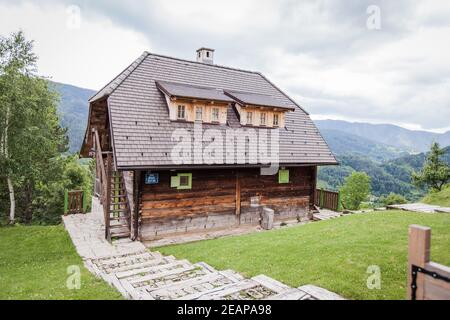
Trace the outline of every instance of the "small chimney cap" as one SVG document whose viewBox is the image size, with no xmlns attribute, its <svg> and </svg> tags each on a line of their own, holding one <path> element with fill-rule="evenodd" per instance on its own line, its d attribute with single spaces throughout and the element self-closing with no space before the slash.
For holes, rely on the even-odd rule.
<svg viewBox="0 0 450 320">
<path fill-rule="evenodd" d="M 203 51 L 203 50 L 212 51 L 213 51 L 214 53 L 215 49 L 204 47 L 202 47 L 198 49 L 197 48 L 196 52 Z"/>
</svg>

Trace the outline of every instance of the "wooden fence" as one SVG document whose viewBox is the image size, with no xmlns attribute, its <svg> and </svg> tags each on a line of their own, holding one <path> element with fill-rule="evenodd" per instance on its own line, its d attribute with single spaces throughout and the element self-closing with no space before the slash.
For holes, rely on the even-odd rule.
<svg viewBox="0 0 450 320">
<path fill-rule="evenodd" d="M 450 300 L 450 267 L 438 264 L 430 261 L 431 228 L 415 225 L 411 225 L 409 229 L 408 267 L 407 299 L 416 300 Z"/>
<path fill-rule="evenodd" d="M 87 208 L 87 200 L 88 200 L 85 194 L 82 190 L 74 190 L 70 191 L 66 190 L 65 192 L 64 207 L 64 215 L 71 214 L 85 213 Z"/>
<path fill-rule="evenodd" d="M 327 191 L 328 190 L 318 189 L 315 191 L 314 204 L 318 207 L 335 211 L 339 211 L 341 207 L 340 202 L 340 196 L 339 192 Z"/>
</svg>

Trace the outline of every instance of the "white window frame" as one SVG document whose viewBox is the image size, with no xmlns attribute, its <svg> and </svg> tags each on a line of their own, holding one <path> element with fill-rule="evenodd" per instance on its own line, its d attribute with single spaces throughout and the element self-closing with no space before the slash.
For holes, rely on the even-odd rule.
<svg viewBox="0 0 450 320">
<path fill-rule="evenodd" d="M 203 119 L 203 107 L 199 106 L 196 106 L 195 109 L 195 120 L 198 121 L 202 121 Z M 198 115 L 200 115 L 200 118 L 198 118 Z"/>
<path fill-rule="evenodd" d="M 260 115 L 260 124 L 261 126 L 265 126 L 266 125 L 267 117 L 267 113 L 265 112 L 261 112 Z"/>
<path fill-rule="evenodd" d="M 279 114 L 275 113 L 274 115 L 273 113 L 273 126 L 278 127 L 279 125 L 280 118 Z"/>
<path fill-rule="evenodd" d="M 251 112 L 247 111 L 246 116 L 246 124 L 249 125 L 253 125 L 253 113 L 254 112 L 250 111 Z"/>
<path fill-rule="evenodd" d="M 219 122 L 220 120 L 220 108 L 214 107 L 213 106 L 211 113 L 211 121 L 214 122 Z M 217 110 L 217 119 L 215 119 L 215 116 Z"/>
<path fill-rule="evenodd" d="M 177 119 L 182 120 L 186 120 L 186 106 L 184 105 L 178 105 L 177 108 Z M 181 118 L 180 113 L 182 113 L 182 117 Z"/>
</svg>

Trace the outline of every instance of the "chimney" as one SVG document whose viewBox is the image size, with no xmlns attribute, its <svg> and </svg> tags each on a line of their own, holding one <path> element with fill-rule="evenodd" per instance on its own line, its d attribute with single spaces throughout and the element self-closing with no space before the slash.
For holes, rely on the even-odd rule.
<svg viewBox="0 0 450 320">
<path fill-rule="evenodd" d="M 213 64 L 214 60 L 214 49 L 213 49 L 202 47 L 196 51 L 197 53 L 197 62 L 199 62 L 209 64 Z"/>
</svg>

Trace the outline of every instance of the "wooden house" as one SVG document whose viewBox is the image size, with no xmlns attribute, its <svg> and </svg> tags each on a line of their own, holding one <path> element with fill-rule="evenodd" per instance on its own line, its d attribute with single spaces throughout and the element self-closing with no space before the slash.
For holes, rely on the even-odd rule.
<svg viewBox="0 0 450 320">
<path fill-rule="evenodd" d="M 90 99 L 89 119 L 81 153 L 82 157 L 95 157 L 97 170 L 95 192 L 103 204 L 107 238 L 129 236 L 134 239 L 147 240 L 158 239 L 170 235 L 213 230 L 260 223 L 261 207 L 273 208 L 275 220 L 297 219 L 302 220 L 310 219 L 316 186 L 317 166 L 337 164 L 336 160 L 308 114 L 303 108 L 260 73 L 221 66 L 213 64 L 213 49 L 202 48 L 197 51 L 197 61 L 187 61 L 146 52 Z M 270 152 L 280 170 L 269 174 L 263 170 L 275 163 L 260 160 Z M 243 138 L 244 146 L 238 147 L 236 140 Z M 215 143 L 212 153 L 207 145 Z M 218 151 L 217 146 L 223 147 L 224 152 Z M 186 145 L 179 148 L 182 139 Z M 204 161 L 210 155 L 213 161 Z"/>
</svg>

